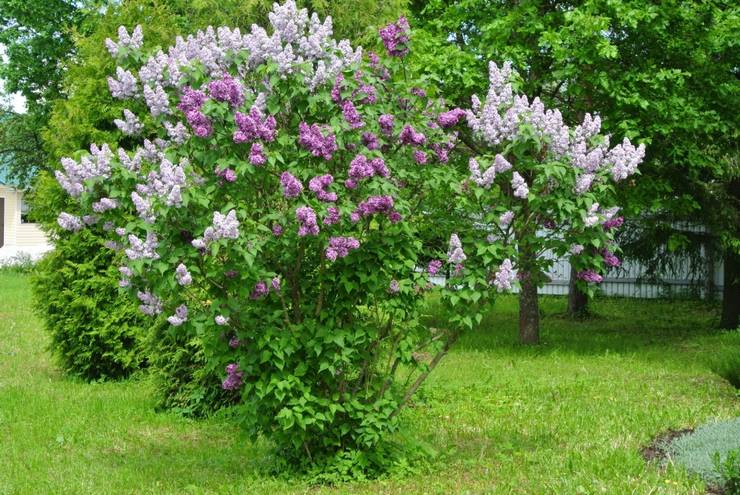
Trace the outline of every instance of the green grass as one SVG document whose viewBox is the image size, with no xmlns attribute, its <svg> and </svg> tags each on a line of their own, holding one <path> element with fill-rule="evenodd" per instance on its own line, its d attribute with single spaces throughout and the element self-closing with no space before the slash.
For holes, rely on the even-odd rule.
<svg viewBox="0 0 740 495">
<path fill-rule="evenodd" d="M 740 334 L 720 334 L 711 329 L 717 309 L 690 302 L 599 300 L 594 306 L 597 318 L 575 323 L 561 316 L 566 301 L 554 298 L 543 300 L 543 345 L 533 349 L 516 345 L 516 302 L 512 297 L 503 298 L 486 320 L 485 329 L 465 337 L 434 373 L 411 409 L 404 412 L 405 431 L 438 451 L 438 457 L 411 474 L 397 474 L 381 480 L 330 487 L 311 487 L 301 480 L 268 476 L 272 461 L 268 445 L 251 443 L 223 417 L 197 422 L 153 410 L 152 388 L 144 377 L 123 382 L 87 384 L 62 377 L 45 350 L 47 340 L 31 310 L 27 275 L 0 272 L 0 494 L 224 493 L 229 494 L 333 493 L 454 494 L 470 493 L 655 494 L 702 493 L 702 481 L 671 465 L 664 469 L 643 461 L 638 450 L 661 431 L 739 416 L 740 406 L 735 388 L 710 370 L 713 355 L 740 352 Z"/>
</svg>

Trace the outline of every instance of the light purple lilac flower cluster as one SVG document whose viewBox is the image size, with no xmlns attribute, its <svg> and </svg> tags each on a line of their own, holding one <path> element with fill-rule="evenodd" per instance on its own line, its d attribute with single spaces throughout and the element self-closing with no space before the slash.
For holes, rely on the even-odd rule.
<svg viewBox="0 0 740 495">
<path fill-rule="evenodd" d="M 327 191 L 327 188 L 333 183 L 334 179 L 332 175 L 328 174 L 313 177 L 309 182 L 309 189 L 316 194 L 317 197 L 320 201 L 331 202 L 337 201 L 337 193 Z"/>
<path fill-rule="evenodd" d="M 175 309 L 175 314 L 168 317 L 167 320 L 172 326 L 180 326 L 188 320 L 188 310 L 187 306 L 183 304 L 179 306 Z"/>
<path fill-rule="evenodd" d="M 378 122 L 382 132 L 387 136 L 391 136 L 393 132 L 394 124 L 394 116 L 391 114 L 383 114 L 378 118 Z"/>
<path fill-rule="evenodd" d="M 463 263 L 467 258 L 462 248 L 461 242 L 457 234 L 453 233 L 450 237 L 449 242 L 448 253 L 448 262 L 455 265 Z"/>
<path fill-rule="evenodd" d="M 112 96 L 117 99 L 124 99 L 136 97 L 138 90 L 137 83 L 137 79 L 131 72 L 126 70 L 119 66 L 116 69 L 116 78 L 110 77 L 107 78 L 108 86 Z"/>
<path fill-rule="evenodd" d="M 144 98 L 152 116 L 157 117 L 161 115 L 165 115 L 171 113 L 169 102 L 169 98 L 166 92 L 162 86 L 157 83 L 153 88 L 148 85 L 145 85 L 143 90 Z"/>
<path fill-rule="evenodd" d="M 139 307 L 139 309 L 143 314 L 151 316 L 155 316 L 162 313 L 163 309 L 161 300 L 149 291 L 138 291 L 137 296 L 142 303 Z"/>
<path fill-rule="evenodd" d="M 507 211 L 505 212 L 499 216 L 499 225 L 503 228 L 509 227 L 507 226 L 511 224 L 511 223 L 514 217 L 514 213 L 511 211 Z"/>
<path fill-rule="evenodd" d="M 180 263 L 176 268 L 175 272 L 175 276 L 177 281 L 179 285 L 184 286 L 192 284 L 192 277 L 186 266 L 184 264 Z"/>
<path fill-rule="evenodd" d="M 61 212 L 57 218 L 57 222 L 60 227 L 66 230 L 75 232 L 81 230 L 83 227 L 83 222 L 81 218 L 77 216 L 64 212 Z"/>
<path fill-rule="evenodd" d="M 236 217 L 236 210 L 232 209 L 225 215 L 217 211 L 213 212 L 213 218 L 212 225 L 206 228 L 202 239 L 194 239 L 191 244 L 198 249 L 202 249 L 212 242 L 222 239 L 237 239 L 239 236 L 239 231 L 238 229 L 240 224 Z"/>
<path fill-rule="evenodd" d="M 433 276 L 437 274 L 441 268 L 443 264 L 441 260 L 433 260 L 428 263 L 427 268 L 427 272 L 431 275 Z"/>
<path fill-rule="evenodd" d="M 515 278 L 513 267 L 511 260 L 506 258 L 499 267 L 499 270 L 495 274 L 493 284 L 497 289 L 498 293 L 507 290 L 511 290 L 512 286 L 512 282 Z"/>
<path fill-rule="evenodd" d="M 131 246 L 124 251 L 127 257 L 131 260 L 143 259 L 156 260 L 160 258 L 160 257 L 156 250 L 159 244 L 156 234 L 152 232 L 148 232 L 144 241 L 133 234 L 129 234 L 128 238 L 129 246 Z"/>
<path fill-rule="evenodd" d="M 322 132 L 322 128 L 317 124 L 313 124 L 309 126 L 306 122 L 299 123 L 299 136 L 298 140 L 299 144 L 312 153 L 315 157 L 323 157 L 326 161 L 331 160 L 333 153 L 337 151 L 338 147 L 336 143 L 336 137 L 330 132 L 329 127 L 325 128 L 326 136 Z"/>
<path fill-rule="evenodd" d="M 519 173 L 515 171 L 512 178 L 511 183 L 512 189 L 514 190 L 513 194 L 514 196 L 522 199 L 526 199 L 529 193 L 529 189 L 527 184 L 525 180 Z"/>
<path fill-rule="evenodd" d="M 85 181 L 96 179 L 107 179 L 110 177 L 112 153 L 109 147 L 104 143 L 100 148 L 93 143 L 90 148 L 90 156 L 85 156 L 80 159 L 79 163 L 70 158 L 62 158 L 61 162 L 64 172 L 57 170 L 55 174 L 56 179 L 64 190 L 73 197 L 79 197 L 86 188 Z"/>
<path fill-rule="evenodd" d="M 106 38 L 105 45 L 112 57 L 117 57 L 121 48 L 126 48 L 132 50 L 139 50 L 143 45 L 143 34 L 141 26 L 137 24 L 130 36 L 125 26 L 120 26 L 118 29 L 118 42 L 115 42 L 109 38 Z"/>
<path fill-rule="evenodd" d="M 331 206 L 326 209 L 326 214 L 323 219 L 323 223 L 326 225 L 332 225 L 337 223 L 340 221 L 341 215 L 340 211 L 337 207 Z"/>
<path fill-rule="evenodd" d="M 339 258 L 343 258 L 347 256 L 351 250 L 359 249 L 360 243 L 355 237 L 331 237 L 327 248 L 325 251 L 325 257 L 333 262 Z"/>
<path fill-rule="evenodd" d="M 411 125 L 407 124 L 403 128 L 399 136 L 399 140 L 402 144 L 416 146 L 421 146 L 426 142 L 427 138 L 423 133 L 415 131 Z"/>
<path fill-rule="evenodd" d="M 361 180 L 370 178 L 376 175 L 386 178 L 390 176 L 390 172 L 382 158 L 378 157 L 370 159 L 359 153 L 350 163 L 350 167 L 348 172 L 349 178 L 345 182 L 345 186 L 350 189 L 355 189 Z"/>
<path fill-rule="evenodd" d="M 250 149 L 249 160 L 251 164 L 257 166 L 261 166 L 265 164 L 267 160 L 264 150 L 263 146 L 260 142 L 256 142 L 252 144 Z"/>
</svg>

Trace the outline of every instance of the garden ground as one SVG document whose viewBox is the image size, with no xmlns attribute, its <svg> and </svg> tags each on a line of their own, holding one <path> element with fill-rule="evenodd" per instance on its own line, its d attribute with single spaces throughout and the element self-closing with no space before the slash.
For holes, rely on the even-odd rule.
<svg viewBox="0 0 740 495">
<path fill-rule="evenodd" d="M 46 350 L 48 340 L 32 310 L 28 276 L 0 271 L 0 494 L 167 493 L 177 494 L 388 493 L 455 493 L 669 494 L 704 493 L 703 483 L 670 465 L 664 470 L 641 459 L 640 448 L 661 432 L 740 415 L 737 390 L 711 370 L 714 359 L 740 352 L 740 333 L 716 333 L 716 308 L 695 302 L 600 299 L 594 305 L 596 318 L 576 323 L 562 316 L 566 302 L 558 297 L 543 299 L 543 344 L 533 349 L 516 345 L 516 300 L 512 297 L 501 298 L 480 331 L 467 335 L 440 365 L 404 417 L 405 431 L 438 454 L 413 470 L 400 469 L 386 479 L 316 488 L 301 479 L 269 475 L 272 462 L 268 445 L 250 442 L 223 416 L 197 422 L 154 410 L 153 388 L 144 375 L 121 383 L 85 383 L 62 377 Z"/>
</svg>

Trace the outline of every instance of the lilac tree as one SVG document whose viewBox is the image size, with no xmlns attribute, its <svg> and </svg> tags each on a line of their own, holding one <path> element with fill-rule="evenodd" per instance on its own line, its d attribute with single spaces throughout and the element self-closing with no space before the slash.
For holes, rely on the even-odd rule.
<svg viewBox="0 0 740 495">
<path fill-rule="evenodd" d="M 464 242 L 476 245 L 472 262 L 486 266 L 499 257 L 508 260 L 491 276 L 493 285 L 497 291 L 509 289 L 515 269 L 520 288 L 520 341 L 529 344 L 539 342 L 539 317 L 537 288 L 546 282 L 546 274 L 556 257 L 570 256 L 582 287 L 601 282 L 603 269 L 619 265 L 619 260 L 613 253 L 613 229 L 622 223 L 618 207 L 614 205 L 614 184 L 634 174 L 644 155 L 644 145 L 634 147 L 628 139 L 611 148 L 608 136 L 600 135 L 600 117 L 587 114 L 582 123 L 573 130 L 565 125 L 559 110 L 546 108 L 538 98 L 531 99 L 515 92 L 512 85 L 513 75 L 510 62 L 499 66 L 491 61 L 489 68 L 489 90 L 483 103 L 476 95 L 472 100 L 472 108 L 466 111 L 467 125 L 471 135 L 467 142 L 474 155 L 469 161 L 470 178 L 464 185 L 467 201 L 461 203 L 467 217 L 476 220 L 464 237 Z"/>
</svg>

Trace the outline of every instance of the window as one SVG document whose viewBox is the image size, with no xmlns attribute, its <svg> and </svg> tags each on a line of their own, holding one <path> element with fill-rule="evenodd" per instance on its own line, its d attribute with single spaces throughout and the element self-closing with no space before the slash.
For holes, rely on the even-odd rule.
<svg viewBox="0 0 740 495">
<path fill-rule="evenodd" d="M 21 200 L 21 206 L 20 210 L 21 214 L 21 223 L 32 223 L 29 219 L 29 215 L 30 207 L 25 201 Z"/>
</svg>

